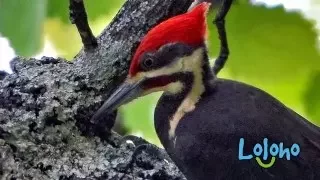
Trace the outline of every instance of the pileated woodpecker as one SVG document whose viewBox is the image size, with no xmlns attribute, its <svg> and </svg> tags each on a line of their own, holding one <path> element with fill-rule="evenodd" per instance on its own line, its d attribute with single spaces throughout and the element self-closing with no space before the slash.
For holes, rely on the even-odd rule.
<svg viewBox="0 0 320 180">
<path fill-rule="evenodd" d="M 142 40 L 133 57 L 127 79 L 109 98 L 97 112 L 94 116 L 93 120 L 114 110 L 121 105 L 141 96 L 158 91 L 164 91 L 155 109 L 155 128 L 158 136 L 165 149 L 171 158 L 185 175 L 188 180 L 241 179 L 320 179 L 320 128 L 312 124 L 263 91 L 243 83 L 215 78 L 214 72 L 209 65 L 208 53 L 205 42 L 206 38 L 206 13 L 209 7 L 209 3 L 201 3 L 188 12 L 166 20 L 150 30 Z"/>
</svg>

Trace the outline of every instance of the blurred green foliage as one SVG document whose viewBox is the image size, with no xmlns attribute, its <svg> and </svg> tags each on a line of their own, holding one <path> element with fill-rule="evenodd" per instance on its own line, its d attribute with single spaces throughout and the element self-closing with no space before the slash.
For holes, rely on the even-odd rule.
<svg viewBox="0 0 320 180">
<path fill-rule="evenodd" d="M 85 2 L 84 0 L 89 21 L 93 21 L 102 16 L 106 16 L 113 15 L 115 9 L 119 9 L 120 5 L 123 4 L 124 0 L 93 0 L 95 1 L 90 0 L 86 0 Z M 48 17 L 51 18 L 57 18 L 60 20 L 65 23 L 70 23 L 69 18 L 69 14 L 68 10 L 69 6 L 69 0 L 48 0 Z"/>
<path fill-rule="evenodd" d="M 314 120 L 316 120 L 316 122 L 319 126 L 320 122 L 320 71 L 316 72 L 314 72 L 310 77 L 308 85 L 306 88 L 307 89 L 304 97 L 305 97 L 303 101 L 302 102 L 305 106 L 306 112 L 309 117 Z"/>
<path fill-rule="evenodd" d="M 155 130 L 154 127 L 153 114 L 156 104 L 156 103 L 159 98 L 161 94 L 162 93 L 156 93 L 146 96 L 142 97 L 139 99 L 121 107 L 121 111 L 120 111 L 123 115 L 124 120 L 124 124 L 129 130 L 132 135 L 132 133 L 139 136 L 143 136 L 144 138 L 152 140 L 153 143 L 160 144 L 160 142 L 156 136 Z"/>
<path fill-rule="evenodd" d="M 286 12 L 281 6 L 274 8 L 267 8 L 263 5 L 255 6 L 239 0 L 232 8 L 226 19 L 229 44 L 231 52 L 230 59 L 219 76 L 245 82 L 263 89 L 300 114 L 306 117 L 313 122 L 320 125 L 320 54 L 316 46 L 318 36 L 313 23 L 304 19 L 299 12 Z M 71 59 L 81 48 L 81 41 L 75 27 L 69 23 L 68 0 L 30 0 L 26 1 L 8 0 L 0 0 L 0 33 L 9 39 L 17 54 L 25 56 L 31 56 L 38 52 L 43 42 L 44 36 L 49 39 L 56 49 L 59 55 Z M 159 143 L 155 134 L 153 126 L 153 111 L 157 100 L 160 95 L 159 93 L 142 98 L 122 107 L 121 111 L 124 119 L 124 125 L 131 133 L 140 134 L 154 142 Z M 89 22 L 95 35 L 99 34 L 119 9 L 124 0 L 89 0 L 85 1 L 88 12 Z M 214 12 L 208 16 L 209 32 L 209 51 L 213 60 L 219 49 L 219 43 L 215 28 L 212 23 Z M 320 4 L 320 0 L 312 0 L 316 3 Z"/>
<path fill-rule="evenodd" d="M 53 44 L 60 54 L 67 58 L 71 59 L 81 47 L 81 41 L 78 36 L 77 31 L 74 26 L 71 25 L 69 19 L 69 0 L 0 0 L 0 34 L 6 37 L 10 40 L 11 45 L 15 50 L 18 55 L 29 57 L 39 52 L 44 43 L 44 36 L 46 35 Z M 105 19 L 105 25 L 107 24 L 123 3 L 125 0 L 90 0 L 85 2 L 89 23 L 95 26 L 95 22 L 101 18 Z M 97 33 L 93 27 L 93 29 L 96 35 Z M 65 41 L 68 37 L 69 41 Z M 100 29 L 101 32 L 102 27 Z"/>
<path fill-rule="evenodd" d="M 45 29 L 45 33 L 50 41 L 55 47 L 59 54 L 68 59 L 72 59 L 82 46 L 78 33 L 75 27 L 70 23 L 69 18 L 69 0 L 47 0 L 49 1 L 48 5 L 47 20 L 44 24 Z M 112 18 L 119 9 L 124 2 L 124 0 L 91 0 L 87 1 L 84 1 L 85 3 L 88 19 L 94 35 L 98 35 L 103 29 L 111 20 Z M 69 41 L 64 40 L 69 38 Z"/>
<path fill-rule="evenodd" d="M 18 0 L 0 0 L 0 34 L 10 39 L 11 45 L 15 50 L 17 54 L 25 56 L 32 56 L 36 52 L 40 50 L 42 45 L 43 35 L 43 23 L 45 19 L 46 15 L 47 5 L 47 0 L 30 0 L 26 1 Z"/>
</svg>

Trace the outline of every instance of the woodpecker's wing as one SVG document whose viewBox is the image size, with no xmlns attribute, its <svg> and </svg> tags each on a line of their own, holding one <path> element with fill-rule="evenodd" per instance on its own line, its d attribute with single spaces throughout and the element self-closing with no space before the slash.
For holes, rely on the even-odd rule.
<svg viewBox="0 0 320 180">
<path fill-rule="evenodd" d="M 176 139 L 173 147 L 168 149 L 169 154 L 172 154 L 173 158 L 177 160 L 179 168 L 191 179 L 205 180 L 210 179 L 320 179 L 320 128 L 312 124 L 296 113 L 265 92 L 251 86 L 242 83 L 219 79 L 213 93 L 204 96 L 198 103 L 195 110 L 184 117 L 180 121 L 176 130 Z M 300 148 L 300 152 L 297 157 L 291 156 L 290 160 L 277 156 L 273 165 L 269 168 L 262 167 L 258 164 L 253 151 L 255 145 L 259 143 L 264 147 L 263 142 L 264 138 L 268 138 L 268 149 L 274 143 L 280 147 L 280 143 L 283 143 L 284 148 L 291 147 L 294 143 L 298 144 Z M 252 154 L 253 158 L 249 160 L 239 160 L 240 138 L 244 139 L 243 155 L 248 155 Z M 265 152 L 270 155 L 266 161 L 261 159 L 264 164 L 268 164 L 271 160 L 270 152 Z"/>
</svg>

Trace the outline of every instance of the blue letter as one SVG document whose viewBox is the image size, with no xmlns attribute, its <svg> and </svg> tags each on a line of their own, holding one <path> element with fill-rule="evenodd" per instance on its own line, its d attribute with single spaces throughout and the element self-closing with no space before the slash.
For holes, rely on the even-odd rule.
<svg viewBox="0 0 320 180">
<path fill-rule="evenodd" d="M 279 158 L 283 158 L 283 157 L 286 153 L 286 159 L 289 160 L 290 160 L 290 152 L 289 148 L 287 148 L 283 149 L 283 143 L 281 142 L 279 146 L 280 146 L 279 149 Z"/>
<path fill-rule="evenodd" d="M 291 149 L 291 153 L 293 156 L 297 156 L 300 152 L 300 148 L 298 144 L 297 145 L 296 143 L 292 145 Z"/>
<path fill-rule="evenodd" d="M 253 151 L 255 155 L 255 156 L 259 157 L 262 153 L 263 149 L 261 145 L 262 144 L 257 143 L 254 147 Z"/>
<path fill-rule="evenodd" d="M 278 145 L 273 143 L 270 148 L 270 154 L 275 157 L 276 156 L 277 156 L 279 152 L 279 149 Z"/>
<path fill-rule="evenodd" d="M 267 160 L 268 156 L 268 139 L 266 138 L 264 138 L 263 142 L 264 146 L 264 150 L 263 148 L 264 152 L 263 159 L 266 160 Z"/>
<path fill-rule="evenodd" d="M 239 145 L 239 155 L 238 156 L 239 160 L 247 160 L 252 159 L 253 156 L 251 154 L 249 155 L 244 156 L 243 154 L 244 144 L 244 138 L 240 138 Z"/>
</svg>

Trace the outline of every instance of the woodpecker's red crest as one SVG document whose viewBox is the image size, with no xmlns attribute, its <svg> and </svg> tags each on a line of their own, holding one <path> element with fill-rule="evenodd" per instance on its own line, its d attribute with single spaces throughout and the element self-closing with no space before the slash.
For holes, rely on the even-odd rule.
<svg viewBox="0 0 320 180">
<path fill-rule="evenodd" d="M 192 46 L 198 46 L 204 43 L 206 32 L 206 14 L 210 5 L 210 3 L 203 2 L 197 6 L 189 12 L 181 15 L 176 16 L 165 21 L 156 26 L 148 32 L 141 42 L 134 55 L 132 60 L 129 72 L 129 76 L 135 76 L 141 69 L 139 65 L 141 62 L 141 57 L 145 52 L 149 52 L 156 51 L 164 45 L 170 43 L 183 43 Z"/>
</svg>

